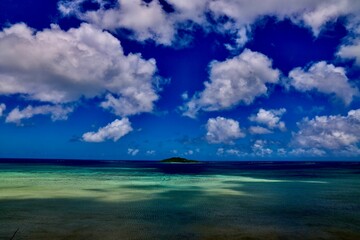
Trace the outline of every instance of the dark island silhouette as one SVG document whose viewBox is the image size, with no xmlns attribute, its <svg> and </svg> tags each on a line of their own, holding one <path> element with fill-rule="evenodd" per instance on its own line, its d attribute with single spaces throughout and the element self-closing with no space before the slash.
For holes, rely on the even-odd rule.
<svg viewBox="0 0 360 240">
<path fill-rule="evenodd" d="M 160 161 L 160 162 L 165 163 L 199 163 L 199 161 L 186 159 L 187 158 L 175 157 L 170 157 L 172 158 L 168 158 Z"/>
</svg>

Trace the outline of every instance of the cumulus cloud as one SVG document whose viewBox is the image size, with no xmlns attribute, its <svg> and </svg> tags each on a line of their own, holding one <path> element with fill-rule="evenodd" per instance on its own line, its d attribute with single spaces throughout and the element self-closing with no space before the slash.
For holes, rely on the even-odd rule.
<svg viewBox="0 0 360 240">
<path fill-rule="evenodd" d="M 134 156 L 138 154 L 139 153 L 139 149 L 128 148 L 128 155 Z"/>
<path fill-rule="evenodd" d="M 222 117 L 218 117 L 216 118 L 212 118 L 208 119 L 206 126 L 207 131 L 206 136 L 207 141 L 210 143 L 227 143 L 227 144 L 231 143 L 236 139 L 244 137 L 245 135 L 241 130 L 239 124 L 239 122 L 232 119 L 227 119 Z"/>
<path fill-rule="evenodd" d="M 346 59 L 354 59 L 357 66 L 360 66 L 360 38 L 358 35 L 358 37 L 351 41 L 342 45 L 339 50 L 337 54 L 340 57 Z"/>
<path fill-rule="evenodd" d="M 0 118 L 2 116 L 4 111 L 5 111 L 6 107 L 7 106 L 3 103 L 1 103 L 0 106 Z"/>
<path fill-rule="evenodd" d="M 174 28 L 162 8 L 158 1 L 153 1 L 146 3 L 141 0 L 134 0 L 128 1 L 120 1 L 116 8 L 107 10 L 103 9 L 88 12 L 83 15 L 83 19 L 93 23 L 105 29 L 114 30 L 118 28 L 124 28 L 133 31 L 136 39 L 140 41 L 151 39 L 159 43 L 166 45 L 170 44 L 174 35 Z"/>
<path fill-rule="evenodd" d="M 82 139 L 87 142 L 102 142 L 106 140 L 113 140 L 114 142 L 118 140 L 133 130 L 133 129 L 130 122 L 127 118 L 122 118 L 121 120 L 117 119 L 110 123 L 104 127 L 99 128 L 96 132 L 89 132 L 85 133 L 82 135 Z"/>
<path fill-rule="evenodd" d="M 300 68 L 296 68 L 290 71 L 289 76 L 290 80 L 290 84 L 296 89 L 303 92 L 308 91 L 315 90 L 322 93 L 329 94 L 333 94 L 342 100 L 345 104 L 349 104 L 352 100 L 353 97 L 359 94 L 358 89 L 354 87 L 350 84 L 346 75 L 345 69 L 341 67 L 336 67 L 323 61 L 321 61 L 312 65 L 310 68 L 304 70 Z"/>
<path fill-rule="evenodd" d="M 36 115 L 50 115 L 52 120 L 54 121 L 61 120 L 67 120 L 68 116 L 68 114 L 72 112 L 73 111 L 73 107 L 66 107 L 59 105 L 48 105 L 36 106 L 34 107 L 30 105 L 25 108 L 21 110 L 17 107 L 12 110 L 7 116 L 5 121 L 8 123 L 15 123 L 19 125 L 23 119 L 27 119 L 31 118 Z"/>
<path fill-rule="evenodd" d="M 266 126 L 271 129 L 277 128 L 281 130 L 285 130 L 286 129 L 284 121 L 280 121 L 281 117 L 286 111 L 287 110 L 283 108 L 279 109 L 274 109 L 266 110 L 261 108 L 256 115 L 249 116 L 249 120 L 255 122 L 259 124 L 262 124 Z M 254 131 L 266 133 L 266 129 L 262 129 L 258 127 L 257 128 L 253 127 L 252 130 Z"/>
<path fill-rule="evenodd" d="M 266 128 L 259 126 L 251 126 L 249 129 L 250 133 L 253 134 L 268 134 L 273 133 L 272 131 Z"/>
<path fill-rule="evenodd" d="M 210 81 L 205 83 L 205 89 L 201 92 L 194 95 L 182 108 L 184 111 L 183 115 L 190 117 L 195 117 L 199 110 L 208 111 L 217 111 L 231 108 L 241 103 L 248 105 L 252 103 L 256 97 L 267 94 L 268 89 L 266 84 L 273 83 L 277 83 L 279 78 L 279 71 L 271 68 L 272 63 L 271 60 L 264 55 L 260 53 L 246 49 L 239 55 L 221 62 L 213 61 L 210 65 Z"/>
<path fill-rule="evenodd" d="M 246 0 L 199 0 L 195 1 L 187 0 L 166 0 L 166 4 L 171 6 L 171 11 L 166 11 L 161 1 L 153 1 L 147 2 L 140 0 L 118 0 L 111 9 L 104 6 L 106 1 L 100 0 L 94 0 L 100 4 L 98 10 L 83 11 L 81 4 L 86 0 L 63 0 L 59 2 L 59 10 L 65 15 L 72 14 L 83 20 L 87 21 L 104 29 L 112 30 L 121 29 L 126 29 L 132 32 L 133 37 L 139 41 L 154 40 L 157 44 L 171 45 L 176 39 L 182 41 L 177 36 L 179 29 L 188 29 L 195 25 L 200 26 L 207 31 L 213 31 L 221 33 L 232 34 L 235 40 L 235 45 L 242 46 L 248 39 L 246 31 L 255 21 L 264 16 L 274 16 L 280 19 L 289 18 L 295 23 L 301 25 L 308 26 L 316 37 L 320 33 L 324 25 L 329 21 L 333 21 L 342 16 L 355 16 L 359 15 L 360 9 L 360 3 L 356 0 L 319 0 L 315 1 L 309 0 L 300 1 L 296 0 L 288 0 L 285 4 L 283 0 L 269 0 L 265 2 L 261 0 L 254 0 L 250 2 Z"/>
<path fill-rule="evenodd" d="M 273 152 L 273 150 L 267 147 L 266 146 L 267 142 L 264 140 L 256 140 L 252 146 L 252 150 L 254 155 L 264 157 L 262 156 L 267 156 L 272 154 Z"/>
<path fill-rule="evenodd" d="M 347 116 L 336 115 L 326 116 L 317 116 L 313 119 L 306 118 L 298 123 L 299 131 L 295 133 L 292 140 L 292 144 L 298 148 L 307 150 L 312 149 L 329 150 L 335 153 L 342 151 L 354 150 L 358 149 L 358 145 L 360 141 L 360 109 L 352 110 L 348 112 Z"/>
<path fill-rule="evenodd" d="M 58 104 L 76 101 L 83 97 L 88 98 L 101 97 L 107 92 L 107 96 L 102 106 L 111 110 L 119 116 L 126 116 L 139 113 L 152 111 L 154 103 L 158 98 L 153 82 L 157 71 L 155 59 L 144 60 L 140 54 L 124 54 L 119 40 L 110 34 L 84 22 L 80 27 L 63 31 L 56 25 L 51 25 L 51 28 L 40 31 L 36 31 L 21 23 L 4 29 L 0 33 L 0 95 L 20 94 L 28 99 Z"/>
</svg>

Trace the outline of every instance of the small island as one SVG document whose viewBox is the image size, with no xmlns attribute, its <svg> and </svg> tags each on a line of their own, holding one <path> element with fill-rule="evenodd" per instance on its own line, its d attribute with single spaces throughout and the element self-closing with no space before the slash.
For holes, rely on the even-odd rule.
<svg viewBox="0 0 360 240">
<path fill-rule="evenodd" d="M 160 162 L 165 163 L 199 163 L 199 161 L 186 159 L 187 158 L 175 157 L 170 157 L 172 158 L 168 158 L 160 161 Z"/>
</svg>

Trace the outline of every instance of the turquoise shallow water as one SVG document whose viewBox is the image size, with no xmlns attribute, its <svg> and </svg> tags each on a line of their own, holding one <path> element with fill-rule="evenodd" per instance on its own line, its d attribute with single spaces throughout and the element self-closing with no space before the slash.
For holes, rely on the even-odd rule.
<svg viewBox="0 0 360 240">
<path fill-rule="evenodd" d="M 56 164 L 42 163 L 0 164 L 0 239 L 10 239 L 14 232 L 19 229 L 14 239 L 360 239 L 360 163 L 220 163 L 184 164 L 167 164 L 143 162 L 99 162 L 95 164 L 71 162 L 61 162 Z"/>
</svg>

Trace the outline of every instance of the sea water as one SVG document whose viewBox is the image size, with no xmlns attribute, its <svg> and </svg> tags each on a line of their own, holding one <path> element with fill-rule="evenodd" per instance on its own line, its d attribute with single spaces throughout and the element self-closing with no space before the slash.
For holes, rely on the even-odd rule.
<svg viewBox="0 0 360 240">
<path fill-rule="evenodd" d="M 169 164 L 153 162 L 137 162 L 117 161 L 110 162 L 92 161 L 22 161 L 14 163 L 10 160 L 0 163 L 0 239 L 108 239 L 270 239 L 360 239 L 360 163 L 349 162 L 212 162 L 193 164 Z"/>
</svg>

